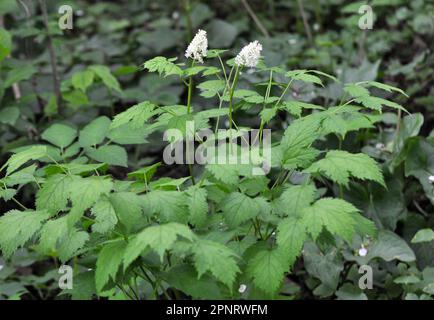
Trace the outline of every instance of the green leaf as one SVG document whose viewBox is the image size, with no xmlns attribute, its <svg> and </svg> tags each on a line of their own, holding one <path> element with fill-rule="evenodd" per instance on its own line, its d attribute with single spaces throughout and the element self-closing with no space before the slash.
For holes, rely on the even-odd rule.
<svg viewBox="0 0 434 320">
<path fill-rule="evenodd" d="M 89 70 L 83 70 L 85 71 L 81 71 L 74 73 L 71 79 L 71 82 L 74 87 L 75 88 L 85 92 L 88 87 L 92 85 L 94 78 L 95 73 Z"/>
<path fill-rule="evenodd" d="M 107 87 L 116 91 L 121 92 L 122 92 L 119 82 L 117 80 L 112 74 L 109 68 L 105 66 L 101 65 L 96 65 L 88 67 L 90 68 L 88 69 L 92 71 L 96 74 L 96 76 L 100 78 Z"/>
<path fill-rule="evenodd" d="M 73 181 L 72 177 L 68 175 L 61 174 L 57 174 L 49 177 L 44 183 L 41 189 L 37 191 L 36 198 L 36 208 L 39 210 L 47 210 L 52 215 L 56 214 L 60 211 L 65 210 L 67 206 L 69 195 L 70 186 Z"/>
<path fill-rule="evenodd" d="M 11 189 L 7 188 L 8 189 L 0 189 L 0 199 L 4 199 L 2 200 L 7 201 L 11 200 L 16 194 L 17 192 L 15 189 Z"/>
<path fill-rule="evenodd" d="M 72 182 L 69 186 L 70 199 L 71 199 L 73 206 L 78 206 L 84 209 L 87 209 L 93 206 L 99 199 L 101 195 L 105 194 L 109 194 L 113 186 L 113 184 L 110 178 L 101 176 L 94 176 L 83 178 L 79 176 L 74 176 Z"/>
<path fill-rule="evenodd" d="M 117 145 L 105 145 L 98 148 L 99 149 L 90 148 L 86 150 L 86 154 L 91 158 L 97 161 L 111 165 L 127 167 L 128 157 L 126 150 L 122 147 Z"/>
<path fill-rule="evenodd" d="M 206 165 L 206 170 L 210 172 L 215 178 L 221 181 L 226 184 L 233 185 L 237 184 L 239 180 L 239 176 L 237 166 L 235 165 L 213 164 L 210 164 Z"/>
<path fill-rule="evenodd" d="M 160 56 L 159 56 L 145 62 L 144 64 L 144 68 L 148 70 L 150 72 L 158 72 L 159 74 L 164 76 L 175 75 L 181 76 L 183 73 L 182 69 L 180 67 L 173 63 L 174 59 L 168 59 L 164 57 Z"/>
<path fill-rule="evenodd" d="M 400 93 L 405 96 L 408 97 L 408 95 L 402 90 L 393 86 L 377 82 L 378 81 L 365 81 L 358 84 L 362 84 L 375 87 L 386 91 L 389 92 L 396 92 Z"/>
<path fill-rule="evenodd" d="M 44 211 L 25 211 L 11 210 L 1 217 L 0 218 L 0 247 L 2 250 L 3 254 L 6 258 L 11 256 L 16 249 L 24 245 L 35 233 L 39 231 L 43 222 L 49 218 L 48 212 Z"/>
<path fill-rule="evenodd" d="M 120 222 L 128 231 L 140 226 L 140 222 L 143 221 L 142 205 L 142 201 L 140 197 L 136 194 L 131 192 L 118 192 L 110 194 L 109 199 L 112 206 Z M 111 213 L 111 220 L 114 221 L 113 215 Z M 104 221 L 105 225 L 108 221 Z"/>
<path fill-rule="evenodd" d="M 205 189 L 197 187 L 198 186 L 193 186 L 188 189 L 187 193 L 189 196 L 188 208 L 190 213 L 189 221 L 194 225 L 200 227 L 206 222 L 208 210 L 207 193 Z"/>
<path fill-rule="evenodd" d="M 227 196 L 223 202 L 222 206 L 222 210 L 225 217 L 227 223 L 229 227 L 234 228 L 247 221 L 257 216 L 260 212 L 259 208 L 260 208 L 256 200 L 238 192 L 233 192 Z"/>
<path fill-rule="evenodd" d="M 359 210 L 349 203 L 341 199 L 327 198 L 322 198 L 309 207 L 305 208 L 303 211 L 303 215 L 302 219 L 307 230 L 315 240 L 318 237 L 324 227 L 332 234 L 340 236 L 350 242 L 355 232 L 354 220 L 351 216 L 355 213 L 358 213 Z"/>
<path fill-rule="evenodd" d="M 102 292 L 104 287 L 109 281 L 110 279 L 115 280 L 117 272 L 122 262 L 126 247 L 127 244 L 123 241 L 118 241 L 105 245 L 99 253 L 98 258 L 96 263 L 96 267 L 95 278 L 96 288 L 98 292 Z"/>
<path fill-rule="evenodd" d="M 292 266 L 298 256 L 301 252 L 304 243 L 307 238 L 306 227 L 301 219 L 293 217 L 289 217 L 279 222 L 277 229 L 277 243 L 279 247 L 284 254 L 286 260 L 287 266 Z"/>
<path fill-rule="evenodd" d="M 194 240 L 195 236 L 188 226 L 173 222 L 165 224 L 152 226 L 145 229 L 132 239 L 128 245 L 124 257 L 124 266 L 125 268 L 133 262 L 142 252 L 148 248 L 157 252 L 162 262 L 166 251 L 171 249 L 175 243 L 179 236 L 192 241 Z"/>
<path fill-rule="evenodd" d="M 171 268 L 164 276 L 164 277 L 170 285 L 179 290 L 195 298 L 202 299 L 218 299 L 222 297 L 217 281 L 210 276 L 204 275 L 199 280 L 197 273 L 194 268 L 188 265 L 182 265 Z"/>
<path fill-rule="evenodd" d="M 3 167 L 7 167 L 7 175 L 8 175 L 15 171 L 20 167 L 27 162 L 31 160 L 37 160 L 46 156 L 47 152 L 47 147 L 40 145 L 34 145 L 27 149 L 19 152 L 11 156 Z"/>
<path fill-rule="evenodd" d="M 89 239 L 89 234 L 84 231 L 78 231 L 76 228 L 68 234 L 68 238 L 63 241 L 58 248 L 59 258 L 61 262 L 65 262 L 70 259 L 76 255 L 78 250 L 82 248 Z"/>
<path fill-rule="evenodd" d="M 200 89 L 201 93 L 200 95 L 206 98 L 210 98 L 215 96 L 219 93 L 224 89 L 226 84 L 225 81 L 221 80 L 209 80 L 204 82 L 203 82 L 198 85 L 197 88 Z"/>
<path fill-rule="evenodd" d="M 406 262 L 416 261 L 416 257 L 414 253 L 407 243 L 397 235 L 391 231 L 385 230 L 381 230 L 378 235 L 378 239 L 368 248 L 368 253 L 366 257 L 363 257 L 368 261 L 372 259 L 377 257 L 381 258 L 386 261 L 398 260 Z"/>
<path fill-rule="evenodd" d="M 380 169 L 375 161 L 367 155 L 362 153 L 354 154 L 339 150 L 333 150 L 328 152 L 325 158 L 318 161 L 311 165 L 306 171 L 312 173 L 317 172 L 324 173 L 329 178 L 335 182 L 342 185 L 348 185 L 350 175 L 351 176 L 363 180 L 370 180 L 375 181 L 385 187 L 385 183 Z"/>
<path fill-rule="evenodd" d="M 411 241 L 412 242 L 410 243 L 432 242 L 430 241 L 434 240 L 434 231 L 431 229 L 430 229 L 426 228 L 428 229 L 423 229 L 418 231 L 414 236 Z"/>
<path fill-rule="evenodd" d="M 0 110 L 0 123 L 8 124 L 13 126 L 18 119 L 20 114 L 20 112 L 19 108 L 15 107 L 7 107 Z"/>
<path fill-rule="evenodd" d="M 300 117 L 303 109 L 318 110 L 324 110 L 324 108 L 320 106 L 309 103 L 304 102 L 295 100 L 291 101 L 284 101 L 279 108 L 285 110 L 291 114 Z"/>
<path fill-rule="evenodd" d="M 408 113 L 407 110 L 400 105 L 394 102 L 381 98 L 369 96 L 362 96 L 355 99 L 356 102 L 360 103 L 367 108 L 379 111 L 382 111 L 383 107 L 385 106 L 392 107 L 390 108 L 401 110 Z"/>
<path fill-rule="evenodd" d="M 294 70 L 287 72 L 284 76 L 289 77 L 295 80 L 301 81 L 309 83 L 314 83 L 323 86 L 322 82 L 320 78 L 311 74 L 308 73 L 312 71 L 306 70 Z"/>
<path fill-rule="evenodd" d="M 138 104 L 115 116 L 110 127 L 112 129 L 116 128 L 125 124 L 130 123 L 132 127 L 137 129 L 143 126 L 146 121 L 154 115 L 159 112 L 154 111 L 156 106 L 148 101 L 145 101 Z"/>
<path fill-rule="evenodd" d="M 62 124 L 54 124 L 51 126 L 42 133 L 41 138 L 61 148 L 65 148 L 71 144 L 77 136 L 77 130 L 69 126 Z"/>
<path fill-rule="evenodd" d="M 118 221 L 115 210 L 112 204 L 108 198 L 103 197 L 93 206 L 91 211 L 93 216 L 95 216 L 95 222 L 92 226 L 92 230 L 99 233 L 104 234 L 114 229 Z"/>
<path fill-rule="evenodd" d="M 41 230 L 40 242 L 39 243 L 37 249 L 47 255 L 51 253 L 57 251 L 58 243 L 68 235 L 68 231 L 67 216 L 62 217 L 54 220 L 50 220 L 46 223 L 44 225 Z"/>
<path fill-rule="evenodd" d="M 188 200 L 187 195 L 183 193 L 178 191 L 170 191 L 156 190 L 148 193 L 144 196 L 144 205 L 149 213 L 159 215 L 162 220 L 167 222 L 172 221 L 186 223 L 188 219 L 188 213 L 187 206 Z"/>
<path fill-rule="evenodd" d="M 278 213 L 282 215 L 295 216 L 300 216 L 302 209 L 309 206 L 314 200 L 314 197 L 316 190 L 315 186 L 310 184 L 304 185 L 292 185 L 287 188 L 275 202 Z"/>
<path fill-rule="evenodd" d="M 355 84 L 348 84 L 344 86 L 344 91 L 354 98 L 356 98 L 364 96 L 369 96 L 370 94 L 368 90 L 362 86 Z"/>
<path fill-rule="evenodd" d="M 254 285 L 269 294 L 275 294 L 279 289 L 282 283 L 286 271 L 288 271 L 288 267 L 287 260 L 282 250 L 278 249 L 271 250 L 265 249 L 256 253 L 248 263 L 247 272 L 253 279 Z"/>
<path fill-rule="evenodd" d="M 9 32 L 3 28 L 0 28 L 0 62 L 3 60 L 10 54 L 12 46 L 12 38 Z"/>
<path fill-rule="evenodd" d="M 402 275 L 404 276 L 400 276 L 396 278 L 395 278 L 393 282 L 399 284 L 413 284 L 421 282 L 421 281 L 417 276 L 413 275 Z"/>
<path fill-rule="evenodd" d="M 38 71 L 35 68 L 32 64 L 25 64 L 13 69 L 7 73 L 6 78 L 4 81 L 4 88 L 10 87 L 11 86 L 15 83 L 25 80 L 27 80 Z"/>
<path fill-rule="evenodd" d="M 104 116 L 102 116 L 95 119 L 87 125 L 80 131 L 79 138 L 79 142 L 80 146 L 84 148 L 96 145 L 102 143 L 108 132 L 111 123 L 110 119 Z"/>
<path fill-rule="evenodd" d="M 161 162 L 158 162 L 154 164 L 135 171 L 128 174 L 129 179 L 130 178 L 134 178 L 140 181 L 142 181 L 148 183 L 150 182 L 157 169 L 161 166 Z"/>
<path fill-rule="evenodd" d="M 192 251 L 194 255 L 194 264 L 198 274 L 198 278 L 208 271 L 220 281 L 230 288 L 235 280 L 236 274 L 240 272 L 240 270 L 235 259 L 237 256 L 233 251 L 224 245 L 217 242 L 202 239 L 195 242 L 192 247 Z"/>
</svg>

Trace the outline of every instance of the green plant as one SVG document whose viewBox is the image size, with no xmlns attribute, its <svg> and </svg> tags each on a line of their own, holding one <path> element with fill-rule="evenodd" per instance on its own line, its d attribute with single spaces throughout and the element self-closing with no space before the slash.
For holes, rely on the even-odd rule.
<svg viewBox="0 0 434 320">
<path fill-rule="evenodd" d="M 380 119 L 384 107 L 405 111 L 398 103 L 372 95 L 370 88 L 402 93 L 400 89 L 373 81 L 345 84 L 341 103 L 332 107 L 294 100 L 288 93 L 293 85 L 305 84 L 323 86 L 323 79 L 337 83 L 336 77 L 314 70 L 285 70 L 279 67 L 268 68 L 260 61 L 254 73 L 265 74 L 268 80 L 257 82 L 242 62 L 233 59 L 223 62 L 225 50 L 209 50 L 206 54 L 206 64 L 187 65 L 159 56 L 144 63 L 144 69 L 168 77 L 176 77 L 188 87 L 187 105 L 157 105 L 151 101 L 144 101 L 111 118 L 102 115 L 78 130 L 66 122 L 52 124 L 40 135 L 48 144 L 35 144 L 17 149 L 1 169 L 6 174 L 0 179 L 3 199 L 15 201 L 17 208 L 0 217 L 0 248 L 7 259 L 20 247 L 25 246 L 45 256 L 73 264 L 76 278 L 73 297 L 114 297 L 120 295 L 126 298 L 180 298 L 186 296 L 197 298 L 273 298 L 288 294 L 286 275 L 296 271 L 295 263 L 304 248 L 312 256 L 303 258 L 311 263 L 320 248 L 328 248 L 328 253 L 336 257 L 339 251 L 354 250 L 354 243 L 366 244 L 376 240 L 376 225 L 361 213 L 361 209 L 345 199 L 347 192 L 367 186 L 388 190 L 379 165 L 368 155 L 343 149 L 347 136 L 356 131 L 370 131 Z M 238 129 L 244 127 L 242 113 L 260 114 L 255 122 L 259 127 L 261 140 L 263 129 L 281 115 L 289 115 L 293 119 L 286 129 L 273 130 L 271 172 L 266 176 L 252 175 L 252 164 L 207 164 L 203 170 L 198 166 L 190 166 L 190 176 L 175 179 L 170 177 L 152 179 L 162 163 L 156 163 L 128 173 L 128 180 L 116 179 L 116 167 L 128 167 L 128 154 L 122 145 L 141 142 L 146 135 L 159 134 L 168 129 L 178 129 L 186 136 L 186 122 L 194 121 L 196 129 L 212 128 L 215 134 L 223 121 L 227 120 L 231 139 Z M 73 75 L 70 82 L 74 91 L 84 93 L 96 74 L 111 89 L 120 89 L 105 67 L 91 67 Z M 202 97 L 213 101 L 217 107 L 197 112 L 191 98 L 195 86 Z M 31 189 L 35 196 L 35 206 L 28 209 L 14 197 L 21 188 Z M 323 284 L 315 290 L 323 297 L 333 293 L 337 285 L 318 276 Z M 324 143 L 330 136 L 337 140 L 334 148 Z M 247 286 L 247 291 L 237 289 L 243 284 Z M 217 134 L 210 139 L 221 139 Z"/>
</svg>

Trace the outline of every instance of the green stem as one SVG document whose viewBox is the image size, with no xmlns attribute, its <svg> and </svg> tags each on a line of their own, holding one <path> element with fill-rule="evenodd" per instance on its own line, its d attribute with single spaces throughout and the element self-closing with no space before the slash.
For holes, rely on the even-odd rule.
<svg viewBox="0 0 434 320">
<path fill-rule="evenodd" d="M 229 122 L 230 120 L 229 128 L 231 131 L 232 127 L 232 121 L 233 103 L 233 97 L 236 86 L 238 82 L 240 70 L 239 66 L 236 67 L 236 68 L 234 80 L 232 85 L 231 88 L 229 103 Z"/>
</svg>

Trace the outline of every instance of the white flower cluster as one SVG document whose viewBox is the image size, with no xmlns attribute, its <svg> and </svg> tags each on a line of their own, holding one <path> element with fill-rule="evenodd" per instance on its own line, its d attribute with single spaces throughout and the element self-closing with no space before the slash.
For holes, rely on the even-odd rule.
<svg viewBox="0 0 434 320">
<path fill-rule="evenodd" d="M 199 29 L 195 36 L 189 45 L 185 53 L 185 57 L 190 58 L 200 63 L 203 63 L 203 58 L 206 57 L 208 44 L 207 35 L 206 31 L 202 30 Z"/>
<path fill-rule="evenodd" d="M 262 45 L 257 41 L 255 41 L 250 43 L 244 47 L 242 49 L 236 57 L 235 60 L 235 64 L 239 66 L 245 66 L 253 68 L 257 65 L 259 60 L 262 49 Z"/>
<path fill-rule="evenodd" d="M 430 183 L 434 183 L 434 175 L 430 175 L 428 178 L 428 179 Z"/>
</svg>

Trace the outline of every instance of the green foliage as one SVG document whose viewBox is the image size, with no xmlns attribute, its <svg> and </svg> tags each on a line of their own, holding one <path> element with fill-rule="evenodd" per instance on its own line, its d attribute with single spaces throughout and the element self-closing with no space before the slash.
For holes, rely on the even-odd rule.
<svg viewBox="0 0 434 320">
<path fill-rule="evenodd" d="M 359 4 L 345 5 L 343 0 L 305 4 L 308 19 L 316 26 L 311 38 L 303 36 L 303 24 L 294 23 L 285 31 L 277 21 L 297 20 L 298 4 L 280 0 L 251 3 L 270 36 L 258 36 L 264 31 L 237 10 L 223 10 L 215 2 L 193 1 L 185 14 L 175 3 L 125 2 L 88 4 L 85 17 L 78 17 L 72 34 L 50 27 L 50 41 L 39 17 L 25 20 L 14 1 L 1 1 L 0 13 L 8 30 L 0 27 L 0 138 L 2 151 L 0 177 L 0 298 L 58 298 L 65 296 L 75 299 L 295 299 L 299 298 L 376 299 L 431 299 L 434 295 L 433 212 L 434 198 L 434 135 L 432 130 L 432 51 L 414 50 L 413 44 L 428 49 L 433 24 L 425 12 L 432 12 L 433 4 L 376 1 L 376 27 L 361 38 L 356 19 Z M 161 159 L 167 145 L 162 133 L 178 128 L 184 137 L 192 133 L 184 126 L 194 120 L 195 130 L 208 129 L 213 136 L 194 142 L 195 149 L 237 137 L 237 145 L 226 148 L 225 160 L 233 160 L 247 150 L 252 152 L 249 163 L 167 164 Z M 198 28 L 208 31 L 209 48 L 203 63 L 179 56 L 185 49 L 184 40 Z M 240 46 L 257 38 L 264 48 L 256 68 L 237 67 L 234 58 Z M 271 129 L 271 163 L 266 167 L 266 147 L 241 149 L 242 131 L 259 128 L 258 141 L 265 141 L 265 129 Z M 57 264 L 71 264 L 74 268 L 74 290 L 59 291 Z M 363 291 L 358 287 L 358 266 L 368 264 L 374 269 L 375 289 Z M 54 80 L 47 42 L 53 41 L 58 67 L 59 88 Z M 32 2 L 30 12 L 39 14 L 38 2 Z M 261 176 L 253 173 L 262 165 L 267 169 Z M 31 52 L 23 52 L 29 41 L 35 45 Z M 34 272 L 26 277 L 22 270 Z M 402 42 L 410 44 L 402 51 Z M 216 15 L 224 11 L 225 19 Z"/>
</svg>

